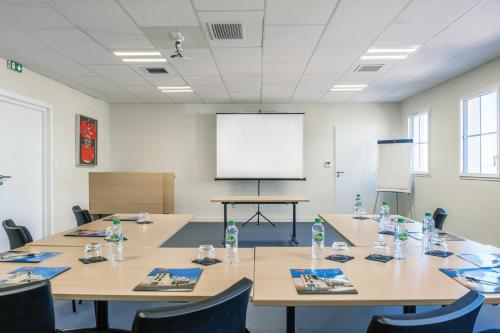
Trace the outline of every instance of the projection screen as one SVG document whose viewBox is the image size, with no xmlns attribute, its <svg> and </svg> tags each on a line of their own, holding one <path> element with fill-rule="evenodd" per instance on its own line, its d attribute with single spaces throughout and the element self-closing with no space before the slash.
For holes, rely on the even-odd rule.
<svg viewBox="0 0 500 333">
<path fill-rule="evenodd" d="M 217 113 L 217 164 L 216 179 L 281 179 L 304 180 L 303 163 L 303 127 L 304 113 Z"/>
</svg>

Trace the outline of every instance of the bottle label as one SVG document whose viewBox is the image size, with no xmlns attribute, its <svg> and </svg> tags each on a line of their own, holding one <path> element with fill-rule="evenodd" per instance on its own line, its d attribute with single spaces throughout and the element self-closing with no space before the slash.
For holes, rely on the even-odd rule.
<svg viewBox="0 0 500 333">
<path fill-rule="evenodd" d="M 110 241 L 114 243 L 118 243 L 121 239 L 120 235 L 118 234 L 112 234 L 110 238 Z"/>
<path fill-rule="evenodd" d="M 320 242 L 324 240 L 324 233 L 322 232 L 314 232 L 313 235 L 313 240 L 317 242 Z"/>
<path fill-rule="evenodd" d="M 406 232 L 402 232 L 397 236 L 399 236 L 399 240 L 402 241 L 406 241 L 408 238 L 408 233 Z"/>
<path fill-rule="evenodd" d="M 236 242 L 236 237 L 233 235 L 226 235 L 226 236 L 225 240 L 226 244 L 230 245 L 234 245 Z"/>
</svg>

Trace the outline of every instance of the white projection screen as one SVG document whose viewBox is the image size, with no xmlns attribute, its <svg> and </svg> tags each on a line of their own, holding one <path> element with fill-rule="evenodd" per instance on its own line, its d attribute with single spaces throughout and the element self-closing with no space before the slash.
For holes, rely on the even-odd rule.
<svg viewBox="0 0 500 333">
<path fill-rule="evenodd" d="M 217 170 L 216 179 L 304 179 L 303 164 L 303 129 L 304 113 L 217 113 Z"/>
</svg>

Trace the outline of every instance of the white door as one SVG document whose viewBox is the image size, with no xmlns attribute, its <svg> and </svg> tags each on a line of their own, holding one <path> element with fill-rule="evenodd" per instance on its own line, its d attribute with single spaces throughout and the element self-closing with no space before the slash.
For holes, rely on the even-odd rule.
<svg viewBox="0 0 500 333">
<path fill-rule="evenodd" d="M 17 103 L 3 96 L 0 91 L 0 175 L 12 176 L 0 186 L 0 220 L 12 219 L 16 224 L 26 226 L 30 231 L 34 239 L 41 238 L 45 233 L 46 228 L 44 214 L 44 171 L 44 116 L 43 110 L 32 107 L 27 103 Z M 0 251 L 9 249 L 9 243 L 3 228 L 0 232 Z"/>
<path fill-rule="evenodd" d="M 376 194 L 376 170 L 377 142 L 375 132 L 375 127 L 370 125 L 342 125 L 334 127 L 335 155 L 334 165 L 336 174 L 335 205 L 334 205 L 336 213 L 352 213 L 354 208 L 354 199 L 357 193 L 361 195 L 363 206 L 366 209 L 367 213 L 371 213 L 374 205 Z"/>
</svg>

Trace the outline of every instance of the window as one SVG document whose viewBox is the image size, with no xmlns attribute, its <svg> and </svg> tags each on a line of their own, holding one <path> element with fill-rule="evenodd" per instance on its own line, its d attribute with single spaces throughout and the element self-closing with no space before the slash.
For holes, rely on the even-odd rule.
<svg viewBox="0 0 500 333">
<path fill-rule="evenodd" d="M 499 174 L 498 161 L 499 150 L 498 137 L 499 130 L 498 113 L 498 91 L 496 90 L 465 99 L 461 101 L 461 172 L 463 176 L 482 177 L 493 177 L 498 178 Z"/>
<path fill-rule="evenodd" d="M 414 174 L 429 174 L 429 112 L 425 111 L 410 115 L 408 119 L 409 136 L 413 141 L 413 170 Z"/>
</svg>

